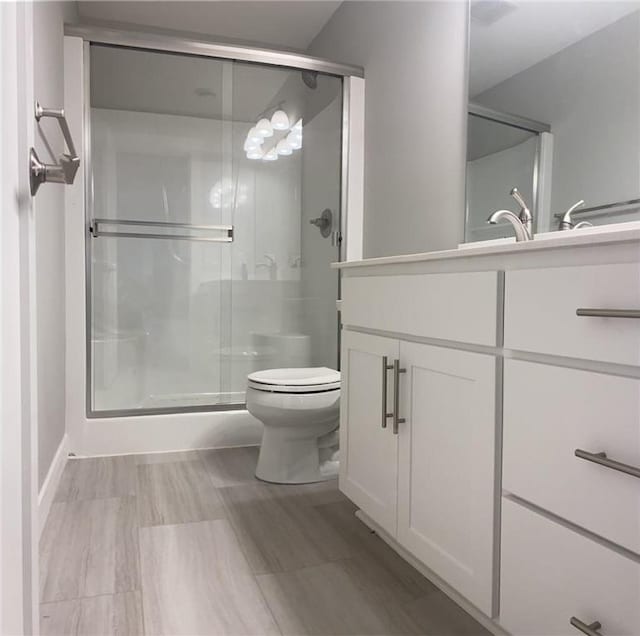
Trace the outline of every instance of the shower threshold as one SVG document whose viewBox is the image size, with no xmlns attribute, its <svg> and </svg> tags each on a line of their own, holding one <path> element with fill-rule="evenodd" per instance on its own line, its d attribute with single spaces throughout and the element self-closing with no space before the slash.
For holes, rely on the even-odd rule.
<svg viewBox="0 0 640 636">
<path fill-rule="evenodd" d="M 139 408 L 144 409 L 169 408 L 173 407 L 177 408 L 201 406 L 204 407 L 209 406 L 214 407 L 222 404 L 227 405 L 237 405 L 244 408 L 245 400 L 245 391 L 237 391 L 235 392 L 203 392 L 199 393 L 189 392 L 182 392 L 170 394 L 165 394 L 151 395 L 144 399 Z"/>
</svg>

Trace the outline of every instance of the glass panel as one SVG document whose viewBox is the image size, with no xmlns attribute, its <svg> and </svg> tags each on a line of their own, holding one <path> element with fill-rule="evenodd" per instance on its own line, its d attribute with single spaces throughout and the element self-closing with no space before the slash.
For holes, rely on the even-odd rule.
<svg viewBox="0 0 640 636">
<path fill-rule="evenodd" d="M 246 374 L 258 369 L 303 366 L 338 366 L 337 272 L 328 265 L 339 258 L 342 97 L 342 79 L 321 74 L 157 52 L 93 45 L 91 49 L 91 126 L 93 169 L 93 237 L 88 237 L 91 290 L 91 407 L 93 412 L 228 406 L 245 402 Z M 254 128 L 260 119 L 271 120 L 276 110 L 276 132 L 256 149 Z M 260 154 L 288 137 L 289 143 L 273 161 Z"/>
<path fill-rule="evenodd" d="M 243 391 L 247 373 L 257 369 L 314 366 L 338 367 L 338 326 L 335 302 L 338 297 L 338 275 L 328 264 L 339 259 L 340 197 L 342 108 L 342 79 L 333 76 L 240 63 L 234 65 L 233 98 L 233 154 L 236 197 L 233 214 L 235 238 L 232 250 L 231 347 L 223 353 L 231 360 L 231 391 Z M 250 133 L 261 119 L 271 120 L 277 110 L 284 129 L 276 130 L 252 151 Z M 273 161 L 250 158 L 266 154 L 288 138 L 294 145 Z M 324 232 L 310 221 L 321 217 L 325 208 L 332 217 Z M 298 144 L 295 137 L 296 125 L 302 136 Z"/>
<path fill-rule="evenodd" d="M 530 206 L 534 206 L 534 177 L 537 159 L 538 137 L 536 133 L 503 123 L 490 120 L 470 114 L 468 120 L 467 165 L 467 214 L 465 228 L 465 241 L 469 242 L 507 237 L 513 235 L 513 229 L 509 224 L 503 223 L 492 225 L 487 223 L 488 217 L 495 211 L 500 209 L 515 210 L 515 205 L 510 193 L 515 186 Z"/>
<path fill-rule="evenodd" d="M 169 223 L 196 225 L 225 225 L 229 222 L 211 200 L 214 183 L 220 182 L 232 163 L 223 146 L 225 66 L 229 73 L 233 63 L 113 47 L 91 46 L 91 120 L 94 197 L 93 214 L 94 218 L 153 223 L 165 229 L 152 231 L 158 235 L 170 232 Z M 230 318 L 222 312 L 222 289 L 231 243 L 102 236 L 89 239 L 91 258 L 91 322 L 92 410 L 98 411 L 199 406 L 223 402 L 221 360 L 214 354 L 221 346 L 222 321 Z M 105 230 L 123 232 L 124 225 L 103 226 Z M 174 235 L 194 234 L 182 228 L 176 228 Z"/>
</svg>

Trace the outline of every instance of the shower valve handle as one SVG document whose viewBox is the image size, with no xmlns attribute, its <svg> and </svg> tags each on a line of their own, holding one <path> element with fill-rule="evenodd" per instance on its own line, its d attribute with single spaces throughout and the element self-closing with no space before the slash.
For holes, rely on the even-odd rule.
<svg viewBox="0 0 640 636">
<path fill-rule="evenodd" d="M 310 220 L 310 224 L 315 226 L 319 228 L 322 236 L 326 238 L 331 234 L 331 230 L 333 223 L 332 214 L 331 210 L 327 208 L 323 211 L 319 217 Z"/>
</svg>

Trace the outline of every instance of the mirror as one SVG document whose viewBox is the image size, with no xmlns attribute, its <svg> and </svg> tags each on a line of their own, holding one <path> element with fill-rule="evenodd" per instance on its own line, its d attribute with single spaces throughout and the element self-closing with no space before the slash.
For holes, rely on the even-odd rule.
<svg viewBox="0 0 640 636">
<path fill-rule="evenodd" d="M 487 218 L 497 209 L 508 209 L 518 214 L 520 208 L 509 193 L 515 186 L 533 213 L 535 233 L 558 230 L 565 212 L 581 199 L 585 202 L 571 213 L 572 230 L 579 224 L 603 225 L 640 219 L 640 2 L 590 1 L 470 0 L 469 97 L 467 148 L 467 194 L 465 242 L 493 239 L 514 235 L 510 224 L 488 225 Z"/>
</svg>

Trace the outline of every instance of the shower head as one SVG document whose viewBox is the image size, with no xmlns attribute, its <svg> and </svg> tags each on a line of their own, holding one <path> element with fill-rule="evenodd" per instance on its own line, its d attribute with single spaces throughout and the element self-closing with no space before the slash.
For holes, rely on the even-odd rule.
<svg viewBox="0 0 640 636">
<path fill-rule="evenodd" d="M 318 82 L 318 72 L 316 71 L 302 70 L 301 73 L 302 80 L 307 87 L 314 90 L 317 88 Z"/>
</svg>

